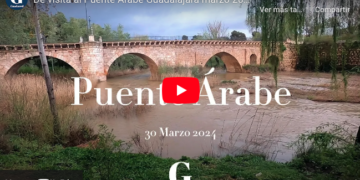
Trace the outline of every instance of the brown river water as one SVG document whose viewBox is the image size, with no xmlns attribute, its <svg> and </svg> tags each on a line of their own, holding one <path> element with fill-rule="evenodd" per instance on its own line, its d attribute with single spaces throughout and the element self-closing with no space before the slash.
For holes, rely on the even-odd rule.
<svg viewBox="0 0 360 180">
<path fill-rule="evenodd" d="M 195 157 L 204 155 L 221 156 L 228 154 L 232 155 L 249 152 L 266 154 L 269 159 L 281 162 L 290 161 L 294 155 L 294 149 L 288 147 L 289 143 L 297 139 L 298 135 L 307 131 L 312 130 L 323 123 L 349 123 L 354 131 L 360 124 L 360 105 L 355 103 L 340 103 L 318 102 L 292 97 L 282 97 L 282 101 L 291 101 L 287 106 L 279 106 L 273 98 L 269 105 L 263 106 L 240 106 L 235 103 L 235 99 L 239 94 L 227 95 L 227 101 L 229 105 L 206 105 L 210 101 L 205 97 L 201 97 L 199 101 L 200 105 L 187 104 L 183 105 L 168 104 L 164 106 L 159 105 L 159 87 L 160 81 L 149 81 L 150 73 L 145 73 L 128 75 L 112 78 L 98 84 L 98 88 L 113 88 L 113 98 L 120 88 L 129 88 L 136 97 L 135 88 L 152 88 L 154 96 L 154 105 L 148 112 L 128 118 L 120 116 L 102 116 L 95 119 L 92 123 L 95 127 L 100 124 L 104 124 L 113 130 L 114 135 L 119 139 L 129 142 L 134 133 L 138 133 L 144 146 L 149 151 L 162 157 L 170 157 L 178 159 L 182 156 Z M 330 74 L 319 77 L 309 73 L 304 75 L 299 73 L 279 73 L 279 87 L 304 89 L 308 89 L 314 86 L 330 82 Z M 222 80 L 231 80 L 243 82 L 252 78 L 253 74 L 216 72 L 218 77 Z M 190 131 L 190 137 L 160 137 L 160 127 L 171 130 Z M 221 103 L 221 95 L 219 87 L 235 87 L 220 84 L 212 89 L 216 102 Z M 97 108 L 95 98 L 80 102 L 84 104 L 81 108 Z M 274 83 L 270 74 L 262 74 L 261 77 L 265 77 L 271 80 L 260 80 L 261 88 Z M 211 136 L 205 137 L 194 137 L 193 131 L 208 131 Z M 157 135 L 149 140 L 145 140 L 146 131 L 156 131 Z M 250 101 L 254 102 L 254 94 L 250 94 Z M 261 101 L 265 103 L 266 97 L 261 95 Z M 212 134 L 215 130 L 215 140 Z"/>
</svg>

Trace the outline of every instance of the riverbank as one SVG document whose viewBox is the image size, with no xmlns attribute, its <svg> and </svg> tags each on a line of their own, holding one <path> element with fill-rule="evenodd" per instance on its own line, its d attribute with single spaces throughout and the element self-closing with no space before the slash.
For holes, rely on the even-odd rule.
<svg viewBox="0 0 360 180">
<path fill-rule="evenodd" d="M 123 179 L 167 179 L 169 175 L 169 168 L 175 163 L 180 161 L 190 163 L 190 170 L 180 165 L 177 171 L 177 177 L 184 176 L 192 176 L 192 179 L 236 179 L 257 180 L 261 179 L 278 180 L 326 179 L 330 180 L 347 179 L 356 179 L 360 177 L 360 173 L 357 168 L 360 166 L 360 151 L 348 141 L 349 139 L 346 134 L 339 135 L 339 132 L 344 133 L 342 126 L 324 126 L 315 132 L 303 134 L 293 145 L 299 145 L 302 143 L 309 145 L 307 149 L 303 149 L 299 146 L 299 152 L 298 156 L 288 163 L 279 163 L 267 160 L 264 156 L 260 155 L 248 154 L 218 158 L 203 156 L 196 158 L 191 158 L 183 156 L 179 159 L 157 157 L 152 154 L 142 154 L 132 153 L 130 149 L 131 144 L 116 139 L 108 128 L 102 125 L 99 132 L 99 138 L 97 143 L 92 143 L 86 148 L 73 147 L 53 146 L 36 141 L 27 141 L 21 138 L 14 136 L 10 137 L 10 143 L 14 149 L 10 153 L 0 155 L 0 170 L 83 170 L 84 179 L 88 180 L 97 179 L 106 179 L 110 180 Z M 332 133 L 321 131 L 325 127 L 331 127 Z M 334 147 L 335 143 L 343 142 Z"/>
</svg>

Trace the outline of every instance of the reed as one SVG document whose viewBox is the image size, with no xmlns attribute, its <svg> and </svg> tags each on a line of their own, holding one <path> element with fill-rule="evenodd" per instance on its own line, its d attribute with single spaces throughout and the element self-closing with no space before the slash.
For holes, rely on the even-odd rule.
<svg viewBox="0 0 360 180">
<path fill-rule="evenodd" d="M 231 155 L 248 154 L 252 154 L 259 155 L 271 160 L 275 160 L 278 152 L 276 149 L 280 142 L 280 138 L 282 133 L 287 127 L 291 121 L 282 119 L 282 118 L 261 112 L 257 108 L 254 112 L 249 110 L 241 114 L 239 109 L 237 115 L 237 116 L 233 124 L 229 130 L 224 129 L 224 124 L 221 132 L 219 146 L 218 144 L 219 149 L 213 149 L 211 154 L 216 154 L 218 157 L 222 154 Z"/>
<path fill-rule="evenodd" d="M 0 115 L 0 127 L 3 127 L 5 134 L 15 135 L 28 140 L 36 140 L 48 143 L 52 142 L 53 133 L 52 129 L 53 125 L 52 116 L 50 109 L 46 86 L 43 77 L 34 75 L 18 75 L 18 76 L 2 81 L 0 89 L 0 105 L 2 112 Z M 57 106 L 59 110 L 59 115 L 61 130 L 60 135 L 62 144 L 68 146 L 77 144 L 92 138 L 94 137 L 92 130 L 88 127 L 87 116 L 83 113 L 81 113 L 68 106 L 73 102 L 74 96 L 73 84 L 71 80 L 53 78 L 55 79 L 53 80 Z M 89 96 L 83 96 L 84 99 L 91 97 Z M 83 85 L 81 88 L 85 88 Z"/>
</svg>

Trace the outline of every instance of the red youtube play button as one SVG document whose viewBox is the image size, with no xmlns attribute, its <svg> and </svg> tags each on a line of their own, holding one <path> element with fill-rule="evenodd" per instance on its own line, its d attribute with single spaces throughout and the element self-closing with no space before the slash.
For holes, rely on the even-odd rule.
<svg viewBox="0 0 360 180">
<path fill-rule="evenodd" d="M 199 82 L 197 78 L 187 77 L 169 77 L 171 78 L 166 78 L 163 80 L 162 89 L 162 93 L 163 101 L 166 103 L 187 104 L 188 103 L 196 103 L 199 101 L 200 91 L 200 86 Z"/>
</svg>

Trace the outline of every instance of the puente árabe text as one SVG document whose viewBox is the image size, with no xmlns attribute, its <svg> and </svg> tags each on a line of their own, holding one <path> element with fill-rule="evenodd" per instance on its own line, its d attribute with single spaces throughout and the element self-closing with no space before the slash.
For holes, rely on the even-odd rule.
<svg viewBox="0 0 360 180">
<path fill-rule="evenodd" d="M 132 54 L 140 57 L 148 64 L 152 77 L 157 76 L 158 72 L 159 64 L 191 66 L 197 65 L 204 66 L 211 57 L 215 55 L 222 59 L 228 72 L 242 72 L 242 66 L 249 64 L 259 64 L 261 56 L 261 42 L 257 41 L 216 41 L 210 40 L 206 41 L 196 40 L 153 41 L 135 41 L 107 42 L 95 41 L 93 36 L 89 36 L 89 42 L 52 44 L 45 44 L 46 56 L 59 59 L 67 63 L 75 69 L 79 76 L 86 77 L 93 80 L 106 81 L 106 77 L 110 66 L 117 58 L 125 54 Z M 0 77 L 10 76 L 14 75 L 21 66 L 29 61 L 31 57 L 39 56 L 37 45 L 33 44 L 28 47 L 20 46 L 0 45 Z M 286 69 L 291 70 L 294 66 L 291 62 L 291 55 L 285 52 L 282 64 Z"/>
</svg>

